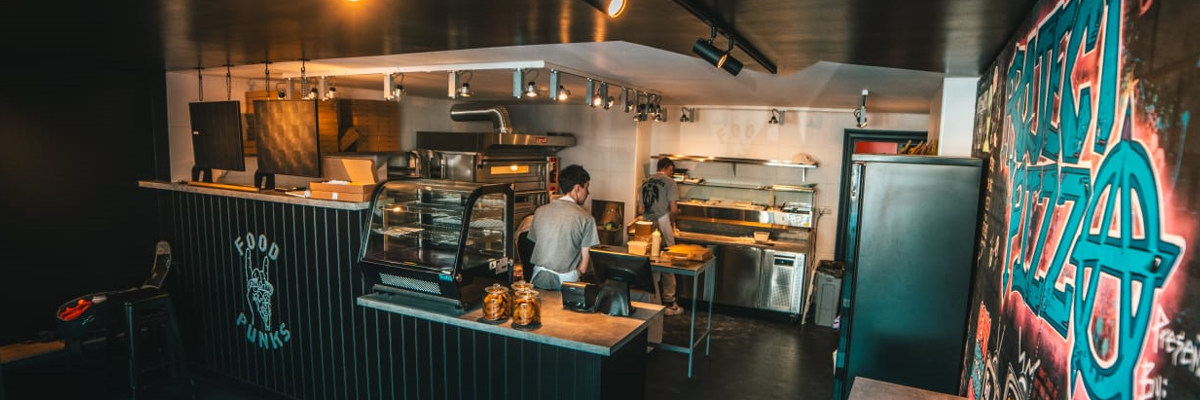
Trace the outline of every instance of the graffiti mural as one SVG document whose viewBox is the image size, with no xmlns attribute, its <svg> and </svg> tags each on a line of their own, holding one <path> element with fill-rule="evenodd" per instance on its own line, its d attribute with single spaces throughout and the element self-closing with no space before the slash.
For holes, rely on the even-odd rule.
<svg viewBox="0 0 1200 400">
<path fill-rule="evenodd" d="M 1187 145 L 1190 111 L 1200 104 L 1200 44 L 1187 39 L 1200 37 L 1200 3 L 1177 0 L 1045 0 L 1038 3 L 1027 22 L 979 81 L 974 153 L 989 160 L 981 240 L 970 330 L 961 392 L 973 399 L 1129 399 L 1200 398 L 1200 301 L 1200 267 L 1193 256 L 1197 228 L 1200 158 L 1187 156 L 1200 150 L 1200 145 Z"/>
</svg>

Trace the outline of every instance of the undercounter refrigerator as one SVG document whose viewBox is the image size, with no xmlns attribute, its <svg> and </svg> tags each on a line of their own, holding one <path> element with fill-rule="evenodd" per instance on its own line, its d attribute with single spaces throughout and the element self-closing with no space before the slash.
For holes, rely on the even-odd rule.
<svg viewBox="0 0 1200 400">
<path fill-rule="evenodd" d="M 846 399 L 857 376 L 956 395 L 961 374 L 976 242 L 982 161 L 974 158 L 880 155 L 855 155 L 852 159 L 852 177 L 849 197 L 847 229 L 841 233 L 846 249 L 843 255 L 846 268 L 842 291 L 840 340 L 835 360 L 834 400 Z"/>
</svg>

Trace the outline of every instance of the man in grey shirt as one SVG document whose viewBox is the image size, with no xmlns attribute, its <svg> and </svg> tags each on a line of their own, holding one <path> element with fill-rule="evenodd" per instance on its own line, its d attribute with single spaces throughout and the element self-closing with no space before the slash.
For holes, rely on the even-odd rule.
<svg viewBox="0 0 1200 400">
<path fill-rule="evenodd" d="M 675 244 L 672 220 L 673 215 L 678 214 L 678 207 L 679 193 L 677 185 L 673 178 L 675 166 L 672 160 L 668 158 L 660 158 L 657 164 L 657 172 L 642 183 L 640 193 L 640 199 L 638 206 L 643 221 L 651 221 L 655 223 L 662 237 L 662 245 L 671 246 Z M 658 276 L 662 289 L 662 302 L 666 307 L 665 314 L 670 315 L 682 314 L 682 310 L 675 301 L 676 287 L 676 278 L 674 274 L 668 273 L 654 273 Z"/>
<path fill-rule="evenodd" d="M 588 250 L 599 242 L 595 218 L 581 207 L 589 194 L 590 176 L 584 168 L 578 165 L 569 165 L 559 173 L 560 187 L 564 189 L 564 197 L 537 208 L 527 237 L 536 243 L 529 261 L 534 265 L 530 281 L 535 287 L 551 290 L 559 290 L 562 282 L 577 281 L 588 270 L 590 258 Z"/>
</svg>

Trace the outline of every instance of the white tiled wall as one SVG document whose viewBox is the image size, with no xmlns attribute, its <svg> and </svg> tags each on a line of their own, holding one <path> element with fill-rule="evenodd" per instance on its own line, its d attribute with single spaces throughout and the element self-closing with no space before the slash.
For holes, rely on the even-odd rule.
<svg viewBox="0 0 1200 400">
<path fill-rule="evenodd" d="M 834 244 L 840 175 L 841 149 L 845 129 L 854 128 L 854 119 L 850 111 L 786 111 L 782 125 L 766 124 L 770 114 L 764 109 L 698 109 L 693 123 L 681 123 L 676 116 L 665 122 L 634 122 L 631 115 L 617 110 L 594 109 L 583 105 L 535 105 L 509 104 L 508 108 L 516 129 L 528 133 L 562 132 L 574 134 L 577 144 L 560 152 L 561 168 L 574 163 L 584 166 L 592 176 L 591 199 L 626 202 L 626 222 L 635 215 L 636 190 L 641 180 L 654 170 L 650 155 L 663 153 L 764 159 L 791 160 L 799 153 L 806 153 L 818 162 L 818 168 L 809 170 L 806 180 L 801 180 L 798 170 L 789 168 L 739 165 L 736 170 L 729 164 L 679 162 L 679 168 L 690 168 L 690 174 L 715 182 L 733 182 L 763 184 L 787 184 L 816 183 L 818 191 L 816 207 L 829 210 L 820 220 L 816 254 L 819 259 L 831 259 Z M 168 73 L 168 110 L 171 135 L 172 180 L 189 179 L 192 158 L 187 103 L 198 99 L 195 74 Z M 479 131 L 492 129 L 490 122 L 453 122 L 448 115 L 454 99 L 410 97 L 401 101 L 401 144 L 403 149 L 413 148 L 416 131 Z M 924 131 L 930 126 L 929 115 L 871 113 L 869 129 Z M 224 79 L 205 79 L 205 100 L 223 100 L 225 96 Z M 234 99 L 242 100 L 244 91 L 261 89 L 262 81 L 233 80 Z M 247 173 L 230 173 L 224 177 L 227 182 L 248 184 L 254 169 L 254 157 L 247 158 Z M 338 95 L 354 98 L 377 98 L 379 91 L 342 88 Z M 278 185 L 304 185 L 308 179 L 280 177 Z M 677 105 L 669 108 L 677 117 Z"/>
<path fill-rule="evenodd" d="M 817 259 L 832 259 L 836 232 L 836 216 L 840 179 L 841 152 L 845 129 L 853 129 L 855 121 L 850 111 L 786 111 L 782 124 L 767 124 L 770 114 L 764 109 L 747 110 L 731 109 L 701 109 L 696 112 L 694 122 L 682 123 L 675 119 L 653 124 L 652 154 L 676 154 L 783 160 L 790 161 L 799 153 L 806 153 L 818 162 L 818 168 L 808 170 L 804 181 L 796 168 L 737 165 L 735 174 L 732 164 L 683 162 L 677 163 L 677 168 L 688 168 L 691 176 L 702 177 L 711 182 L 754 184 L 788 184 L 815 183 L 818 191 L 816 207 L 829 210 L 819 221 L 816 255 Z M 869 129 L 925 131 L 928 127 L 930 117 L 926 114 L 898 114 L 871 113 Z M 731 192 L 722 195 L 737 196 Z M 679 107 L 667 107 L 675 111 Z"/>
</svg>

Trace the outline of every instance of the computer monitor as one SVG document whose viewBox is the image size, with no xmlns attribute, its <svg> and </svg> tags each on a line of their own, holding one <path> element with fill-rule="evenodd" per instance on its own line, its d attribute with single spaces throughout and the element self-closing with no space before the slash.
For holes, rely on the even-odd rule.
<svg viewBox="0 0 1200 400">
<path fill-rule="evenodd" d="M 215 101 L 213 102 L 194 102 L 189 104 L 194 161 L 192 181 L 212 182 L 212 169 L 235 171 L 245 171 L 245 162 L 240 101 Z"/>
<path fill-rule="evenodd" d="M 629 316 L 632 310 L 630 295 L 630 288 L 654 292 L 655 290 L 649 257 L 627 253 L 624 247 L 616 246 L 598 245 L 589 249 L 591 264 L 601 284 L 601 288 L 596 300 L 596 311 L 616 316 Z"/>
<path fill-rule="evenodd" d="M 321 177 L 321 163 L 319 141 L 319 120 L 316 100 L 258 100 L 253 103 L 259 128 L 256 147 L 258 166 L 258 174 L 278 174 L 317 178 Z"/>
</svg>

